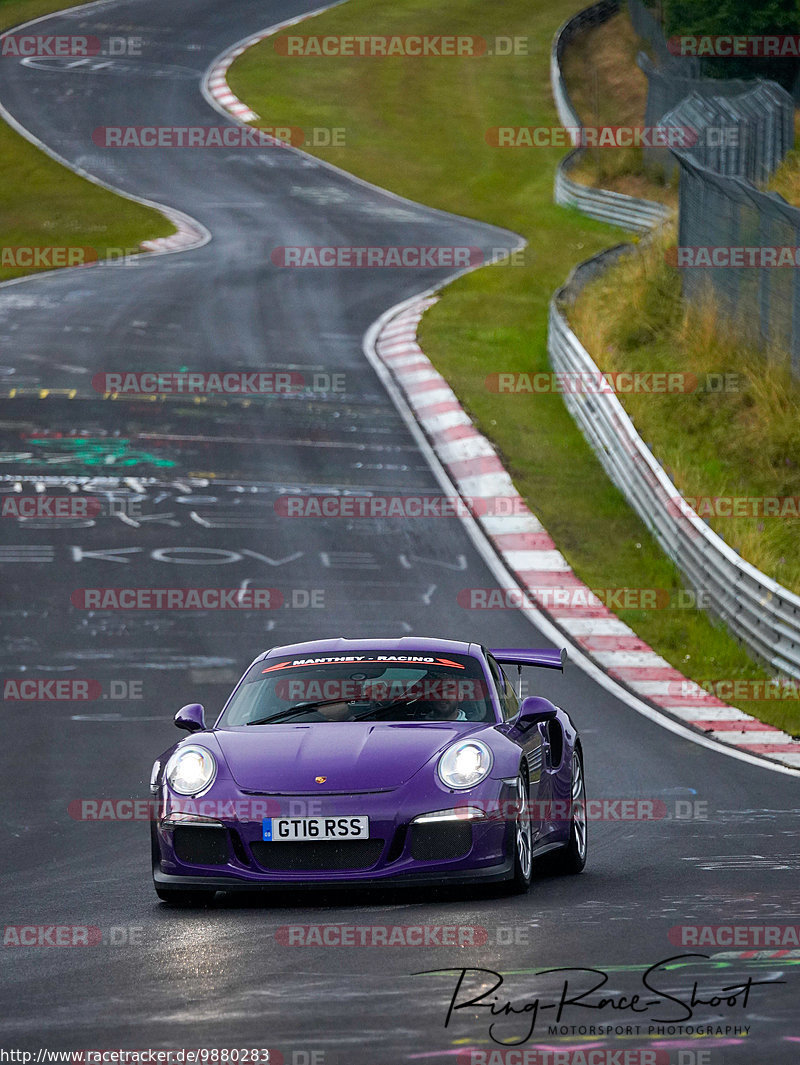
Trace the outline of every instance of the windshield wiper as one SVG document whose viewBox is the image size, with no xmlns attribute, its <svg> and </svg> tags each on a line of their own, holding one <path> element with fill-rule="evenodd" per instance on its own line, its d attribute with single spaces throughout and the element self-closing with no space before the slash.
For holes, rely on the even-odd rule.
<svg viewBox="0 0 800 1065">
<path fill-rule="evenodd" d="M 420 695 L 395 700 L 387 704 L 373 707 L 365 713 L 356 716 L 354 720 L 360 720 L 365 719 L 374 714 L 389 712 L 401 707 L 407 707 L 420 700 Z"/>
<path fill-rule="evenodd" d="M 339 703 L 351 704 L 365 701 L 361 699 L 353 699 L 347 700 L 340 698 L 332 698 L 298 703 L 274 715 L 267 716 L 245 723 L 249 725 L 259 725 L 287 719 L 293 716 L 321 706 L 332 705 Z M 395 700 L 387 704 L 375 706 L 365 713 L 357 715 L 353 720 L 360 720 L 365 719 L 374 714 L 388 712 L 404 706 L 408 706 L 420 700 L 418 695 L 408 698 Z"/>
<path fill-rule="evenodd" d="M 246 722 L 247 725 L 257 725 L 269 723 L 287 718 L 320 706 L 331 705 L 344 702 L 349 703 L 356 700 L 344 700 L 340 698 L 318 700 L 299 703 L 292 706 L 283 711 L 273 715 L 263 717 L 255 720 Z"/>
</svg>

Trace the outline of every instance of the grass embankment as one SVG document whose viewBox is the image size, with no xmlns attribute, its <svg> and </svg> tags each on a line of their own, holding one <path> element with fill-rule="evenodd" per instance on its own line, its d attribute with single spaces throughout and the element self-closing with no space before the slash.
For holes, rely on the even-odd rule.
<svg viewBox="0 0 800 1065">
<path fill-rule="evenodd" d="M 643 126 L 647 96 L 647 78 L 635 63 L 636 55 L 646 46 L 633 29 L 627 12 L 622 12 L 608 21 L 577 36 L 567 49 L 562 64 L 565 81 L 571 100 L 585 126 L 619 126 L 637 128 Z M 677 175 L 670 181 L 665 181 L 658 168 L 647 164 L 641 147 L 618 148 L 588 147 L 582 159 L 569 173 L 572 179 L 587 185 L 660 202 L 677 208 Z"/>
<path fill-rule="evenodd" d="M 19 253 L 3 249 L 58 248 L 92 249 L 97 255 L 86 254 L 86 259 L 119 256 L 124 249 L 129 255 L 137 251 L 142 242 L 175 233 L 174 226 L 159 212 L 119 196 L 84 179 L 62 166 L 31 144 L 0 119 L 0 281 L 36 272 L 27 267 L 3 266 L 3 262 L 20 262 Z M 0 33 L 28 20 L 70 6 L 63 0 L 6 0 L 0 4 Z M 17 58 L 0 56 L 0 63 L 18 62 Z"/>
<path fill-rule="evenodd" d="M 420 202 L 505 226 L 526 236 L 525 265 L 488 267 L 455 281 L 421 323 L 421 341 L 428 356 L 449 381 L 482 432 L 493 440 L 517 485 L 580 577 L 593 588 L 664 588 L 675 594 L 683 587 L 679 574 L 606 476 L 557 394 L 497 394 L 486 389 L 486 376 L 495 372 L 549 372 L 546 342 L 548 303 L 574 264 L 621 237 L 619 232 L 552 204 L 553 175 L 561 150 L 490 148 L 483 136 L 488 128 L 500 125 L 557 125 L 548 77 L 550 44 L 555 30 L 576 8 L 575 0 L 506 0 L 501 16 L 482 0 L 444 0 L 433 8 L 422 0 L 353 0 L 296 28 L 302 34 L 470 33 L 492 38 L 497 32 L 529 38 L 529 56 L 460 58 L 282 57 L 269 39 L 245 53 L 230 69 L 230 87 L 270 125 L 345 127 L 346 146 L 313 152 L 356 174 Z M 697 680 L 765 677 L 729 634 L 701 611 L 674 608 L 648 611 L 619 610 L 619 616 L 678 668 Z M 742 709 L 794 731 L 800 731 L 800 715 L 788 704 L 736 701 Z"/>
<path fill-rule="evenodd" d="M 720 315 L 712 301 L 686 306 L 680 298 L 679 271 L 665 262 L 668 246 L 674 243 L 674 231 L 648 246 L 643 246 L 584 290 L 570 314 L 572 325 L 603 370 L 678 370 L 695 375 L 715 388 L 722 385 L 721 375 L 731 375 L 726 387 L 715 392 L 665 396 L 657 402 L 642 394 L 625 396 L 625 406 L 643 437 L 670 473 L 684 496 L 698 499 L 698 510 L 716 531 L 746 559 L 790 589 L 800 594 L 800 515 L 791 512 L 800 496 L 800 385 L 792 379 L 786 361 L 747 344 L 740 326 Z M 766 497 L 780 499 L 787 516 L 765 514 L 746 516 L 713 514 L 710 498 L 757 500 Z M 742 511 L 753 505 L 742 502 Z"/>
<path fill-rule="evenodd" d="M 788 153 L 780 167 L 776 170 L 767 186 L 768 190 L 776 192 L 793 205 L 800 205 L 800 149 L 794 148 Z M 795 143 L 800 143 L 800 111 L 795 107 L 794 122 Z"/>
</svg>

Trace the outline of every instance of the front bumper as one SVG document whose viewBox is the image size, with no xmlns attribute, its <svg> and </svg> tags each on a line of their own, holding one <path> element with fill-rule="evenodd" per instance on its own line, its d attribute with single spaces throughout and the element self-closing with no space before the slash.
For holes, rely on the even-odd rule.
<svg viewBox="0 0 800 1065">
<path fill-rule="evenodd" d="M 165 827 L 161 819 L 153 823 L 153 862 L 155 883 L 161 886 L 223 890 L 383 884 L 411 885 L 502 881 L 514 875 L 510 843 L 513 826 L 507 821 L 492 818 L 418 825 L 411 824 L 420 814 L 465 805 L 465 796 L 439 793 L 425 797 L 415 796 L 412 804 L 397 790 L 377 793 L 347 795 L 262 797 L 271 816 L 307 816 L 344 817 L 366 813 L 370 819 L 370 840 L 362 841 L 264 843 L 261 819 L 248 820 L 220 818 L 216 826 L 200 825 Z M 496 779 L 482 786 L 484 801 L 511 798 L 506 785 Z"/>
<path fill-rule="evenodd" d="M 341 878 L 291 881 L 260 878 L 256 879 L 230 875 L 219 876 L 209 875 L 166 874 L 154 867 L 153 874 L 154 883 L 159 887 L 192 890 L 239 891 L 259 891 L 312 890 L 339 888 L 354 884 L 352 880 Z M 481 870 L 420 871 L 414 874 L 364 877 L 358 878 L 358 886 L 364 888 L 385 886 L 391 887 L 452 886 L 504 882 L 513 876 L 513 861 L 509 859 L 498 866 Z"/>
</svg>

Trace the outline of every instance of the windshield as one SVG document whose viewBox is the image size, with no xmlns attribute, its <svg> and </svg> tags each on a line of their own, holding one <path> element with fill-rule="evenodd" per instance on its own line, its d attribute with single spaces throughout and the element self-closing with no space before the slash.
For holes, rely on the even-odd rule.
<svg viewBox="0 0 800 1065">
<path fill-rule="evenodd" d="M 396 655 L 389 651 L 363 651 L 356 654 L 284 656 L 255 663 L 231 699 L 220 721 L 219 726 L 238 726 L 284 722 L 391 721 L 455 721 L 492 722 L 495 718 L 480 660 L 468 655 L 448 654 Z"/>
</svg>

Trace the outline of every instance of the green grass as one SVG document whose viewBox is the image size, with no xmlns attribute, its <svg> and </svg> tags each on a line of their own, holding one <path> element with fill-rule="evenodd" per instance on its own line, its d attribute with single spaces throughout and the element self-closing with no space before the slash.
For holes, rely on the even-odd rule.
<svg viewBox="0 0 800 1065">
<path fill-rule="evenodd" d="M 609 481 L 557 395 L 501 395 L 487 391 L 484 380 L 492 372 L 549 370 L 546 342 L 548 300 L 574 264 L 622 237 L 620 232 L 552 204 L 553 176 L 560 149 L 492 149 L 484 140 L 485 129 L 499 125 L 557 125 L 548 76 L 550 43 L 559 24 L 582 5 L 572 0 L 506 0 L 501 9 L 482 0 L 442 0 L 433 7 L 422 0 L 354 0 L 298 27 L 299 34 L 459 33 L 527 36 L 530 55 L 505 58 L 283 58 L 270 39 L 245 53 L 233 66 L 228 79 L 233 91 L 259 114 L 262 124 L 346 128 L 346 146 L 314 152 L 344 169 L 420 202 L 507 227 L 527 237 L 524 266 L 499 265 L 477 271 L 448 286 L 442 300 L 424 316 L 420 332 L 424 350 L 449 381 L 478 426 L 496 444 L 516 484 L 578 574 L 590 587 L 682 588 L 680 576 Z M 697 610 L 619 611 L 619 616 L 678 668 L 697 680 L 767 676 L 722 628 Z M 800 715 L 791 704 L 738 701 L 740 708 L 794 732 L 800 732 Z"/>
<path fill-rule="evenodd" d="M 141 242 L 175 233 L 175 227 L 159 212 L 119 196 L 80 177 L 57 163 L 0 120 L 0 248 L 93 248 L 100 259 L 120 254 L 123 249 L 129 254 L 137 253 Z M 1 0 L 0 5 L 0 32 L 30 19 L 69 6 L 62 0 Z M 31 273 L 32 269 L 0 265 L 0 282 Z M 5 57 L 0 62 L 16 62 L 13 58 Z"/>
<path fill-rule="evenodd" d="M 800 385 L 791 378 L 787 356 L 771 355 L 746 342 L 746 324 L 724 319 L 711 300 L 686 307 L 681 299 L 679 271 L 665 262 L 667 247 L 676 243 L 674 230 L 613 268 L 585 289 L 570 316 L 574 327 L 602 370 L 681 370 L 705 380 L 708 375 L 730 374 L 730 390 L 663 396 L 656 402 L 643 395 L 625 396 L 625 406 L 641 434 L 671 474 L 682 494 L 690 498 L 800 499 Z M 709 515 L 709 524 L 748 561 L 796 593 L 800 593 L 800 517 Z"/>
<path fill-rule="evenodd" d="M 776 192 L 791 204 L 797 206 L 800 202 L 800 150 L 794 148 L 788 152 L 784 160 L 773 175 L 766 187 L 768 191 Z M 797 138 L 800 127 L 800 111 L 795 109 L 795 135 Z"/>
</svg>

